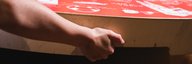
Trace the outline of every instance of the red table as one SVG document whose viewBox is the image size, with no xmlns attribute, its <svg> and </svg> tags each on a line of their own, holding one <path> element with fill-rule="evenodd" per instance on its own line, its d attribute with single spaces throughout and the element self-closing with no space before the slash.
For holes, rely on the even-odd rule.
<svg viewBox="0 0 192 64">
<path fill-rule="evenodd" d="M 162 19 L 191 19 L 192 17 L 192 0 L 39 0 L 39 2 L 40 2 L 47 6 L 51 9 L 55 11 L 55 12 L 62 13 L 78 14 L 87 15 L 106 16 L 115 17 L 119 17 L 138 18 L 143 18 Z"/>
</svg>

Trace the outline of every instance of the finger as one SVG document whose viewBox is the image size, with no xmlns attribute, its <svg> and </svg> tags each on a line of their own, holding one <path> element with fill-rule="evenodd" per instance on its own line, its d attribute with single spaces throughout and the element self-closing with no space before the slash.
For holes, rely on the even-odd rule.
<svg viewBox="0 0 192 64">
<path fill-rule="evenodd" d="M 110 47 L 108 46 L 107 48 L 103 49 L 99 49 L 93 50 L 98 53 L 94 53 L 96 54 L 91 57 L 95 60 L 98 60 L 107 59 L 107 57 L 113 53 L 114 53 L 114 50 L 111 45 Z"/>
<path fill-rule="evenodd" d="M 107 35 L 104 39 L 103 37 L 104 40 L 102 40 L 102 45 L 101 46 L 103 47 L 104 51 L 106 51 L 107 54 L 113 54 L 114 52 L 114 47 L 113 49 L 112 44 L 110 39 Z"/>
<path fill-rule="evenodd" d="M 117 33 L 115 33 L 115 32 L 111 30 L 105 29 L 100 28 L 100 30 L 105 31 L 105 33 L 115 41 L 116 41 L 116 43 L 124 44 L 125 42 L 121 35 Z"/>
<path fill-rule="evenodd" d="M 92 55 L 88 55 L 88 59 L 92 61 L 92 62 L 96 62 L 95 61 L 104 59 L 111 53 L 107 52 L 105 51 L 107 50 L 101 49 L 95 49 L 94 52 L 97 52 L 95 53 L 90 54 Z M 93 52 L 94 51 L 92 51 L 92 52 Z"/>
<path fill-rule="evenodd" d="M 108 39 L 109 37 L 110 43 L 111 45 L 115 47 L 122 47 L 124 45 L 121 45 L 125 43 L 125 42 L 122 37 L 121 35 L 116 33 L 111 30 L 104 29 L 100 28 L 99 30 L 105 32 L 103 33 L 107 34 Z"/>
<path fill-rule="evenodd" d="M 114 39 L 118 42 L 120 42 L 122 44 L 126 43 L 125 42 L 121 35 L 110 30 L 109 29 L 110 34 L 108 35 L 110 36 L 117 39 Z"/>
<path fill-rule="evenodd" d="M 111 37 L 110 36 L 111 41 L 111 45 L 114 47 L 123 47 L 124 44 L 120 43 L 116 43 L 118 42 L 114 40 L 117 40 L 115 39 Z"/>
<path fill-rule="evenodd" d="M 87 58 L 88 59 L 92 62 L 94 62 L 98 59 L 95 58 L 96 56 L 91 55 L 87 53 L 85 53 L 85 55 Z"/>
<path fill-rule="evenodd" d="M 108 47 L 109 51 L 109 54 L 113 54 L 114 52 L 114 48 L 111 46 Z"/>
<path fill-rule="evenodd" d="M 121 35 L 114 32 L 114 31 L 106 29 L 100 28 L 94 28 L 95 30 L 99 32 L 103 32 L 104 31 L 105 32 L 110 36 L 114 38 L 116 38 L 117 41 L 123 44 L 125 43 L 125 42 Z"/>
<path fill-rule="evenodd" d="M 125 41 L 123 39 L 120 34 L 115 33 L 111 31 L 110 32 L 108 35 L 108 37 L 109 37 L 111 41 L 111 45 L 115 47 L 122 47 Z"/>
<path fill-rule="evenodd" d="M 110 54 L 114 53 L 114 50 L 111 44 L 111 42 L 110 38 L 106 35 L 107 36 L 102 36 L 101 38 L 101 42 L 96 44 L 99 46 L 100 46 L 100 50 L 102 53 L 106 53 Z"/>
<path fill-rule="evenodd" d="M 106 47 L 105 49 L 102 49 L 104 50 L 100 52 L 103 52 L 103 54 L 108 54 L 109 55 L 114 53 L 114 48 L 111 46 Z"/>
</svg>

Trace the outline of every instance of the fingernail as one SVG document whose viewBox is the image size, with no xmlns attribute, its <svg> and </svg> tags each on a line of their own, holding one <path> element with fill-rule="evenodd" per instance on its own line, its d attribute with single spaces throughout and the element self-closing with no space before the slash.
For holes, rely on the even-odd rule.
<svg viewBox="0 0 192 64">
<path fill-rule="evenodd" d="M 125 42 L 122 36 L 120 34 L 121 40 L 121 44 L 124 44 Z"/>
<path fill-rule="evenodd" d="M 122 40 L 122 44 L 126 43 L 124 42 L 126 41 Z"/>
<path fill-rule="evenodd" d="M 109 47 L 111 52 L 114 53 L 114 51 L 113 47 Z"/>
<path fill-rule="evenodd" d="M 121 43 L 122 44 L 126 43 L 125 42 L 122 38 Z"/>
</svg>

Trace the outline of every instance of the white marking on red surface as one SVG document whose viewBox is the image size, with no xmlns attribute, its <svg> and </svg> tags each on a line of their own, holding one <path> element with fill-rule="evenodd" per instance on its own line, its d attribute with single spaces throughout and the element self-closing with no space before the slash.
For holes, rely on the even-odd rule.
<svg viewBox="0 0 192 64">
<path fill-rule="evenodd" d="M 58 5 L 58 0 L 37 0 L 42 3 L 49 4 Z"/>
<path fill-rule="evenodd" d="M 87 4 L 87 6 L 73 5 L 70 5 L 66 6 L 68 9 L 79 12 L 88 13 L 93 13 L 101 11 L 100 10 L 100 9 L 95 7 L 89 6 Z"/>
<path fill-rule="evenodd" d="M 139 14 L 139 11 L 136 10 L 126 9 L 121 10 L 125 13 L 134 14 Z"/>
<path fill-rule="evenodd" d="M 191 12 L 187 10 L 180 8 L 173 8 L 173 9 L 166 7 L 156 4 L 146 1 L 141 2 L 143 1 L 136 1 L 136 2 L 141 4 L 142 5 L 154 10 L 162 13 L 166 15 L 178 16 L 182 16 L 183 17 L 191 15 Z"/>
</svg>

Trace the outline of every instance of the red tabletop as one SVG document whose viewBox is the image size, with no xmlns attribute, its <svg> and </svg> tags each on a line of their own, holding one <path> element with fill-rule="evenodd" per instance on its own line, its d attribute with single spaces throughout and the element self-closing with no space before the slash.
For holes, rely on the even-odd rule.
<svg viewBox="0 0 192 64">
<path fill-rule="evenodd" d="M 105 16 L 118 17 L 137 18 L 144 18 L 163 19 L 192 19 L 192 0 L 37 0 L 48 7 L 54 11 L 60 13 L 79 14 L 88 15 Z"/>
</svg>

